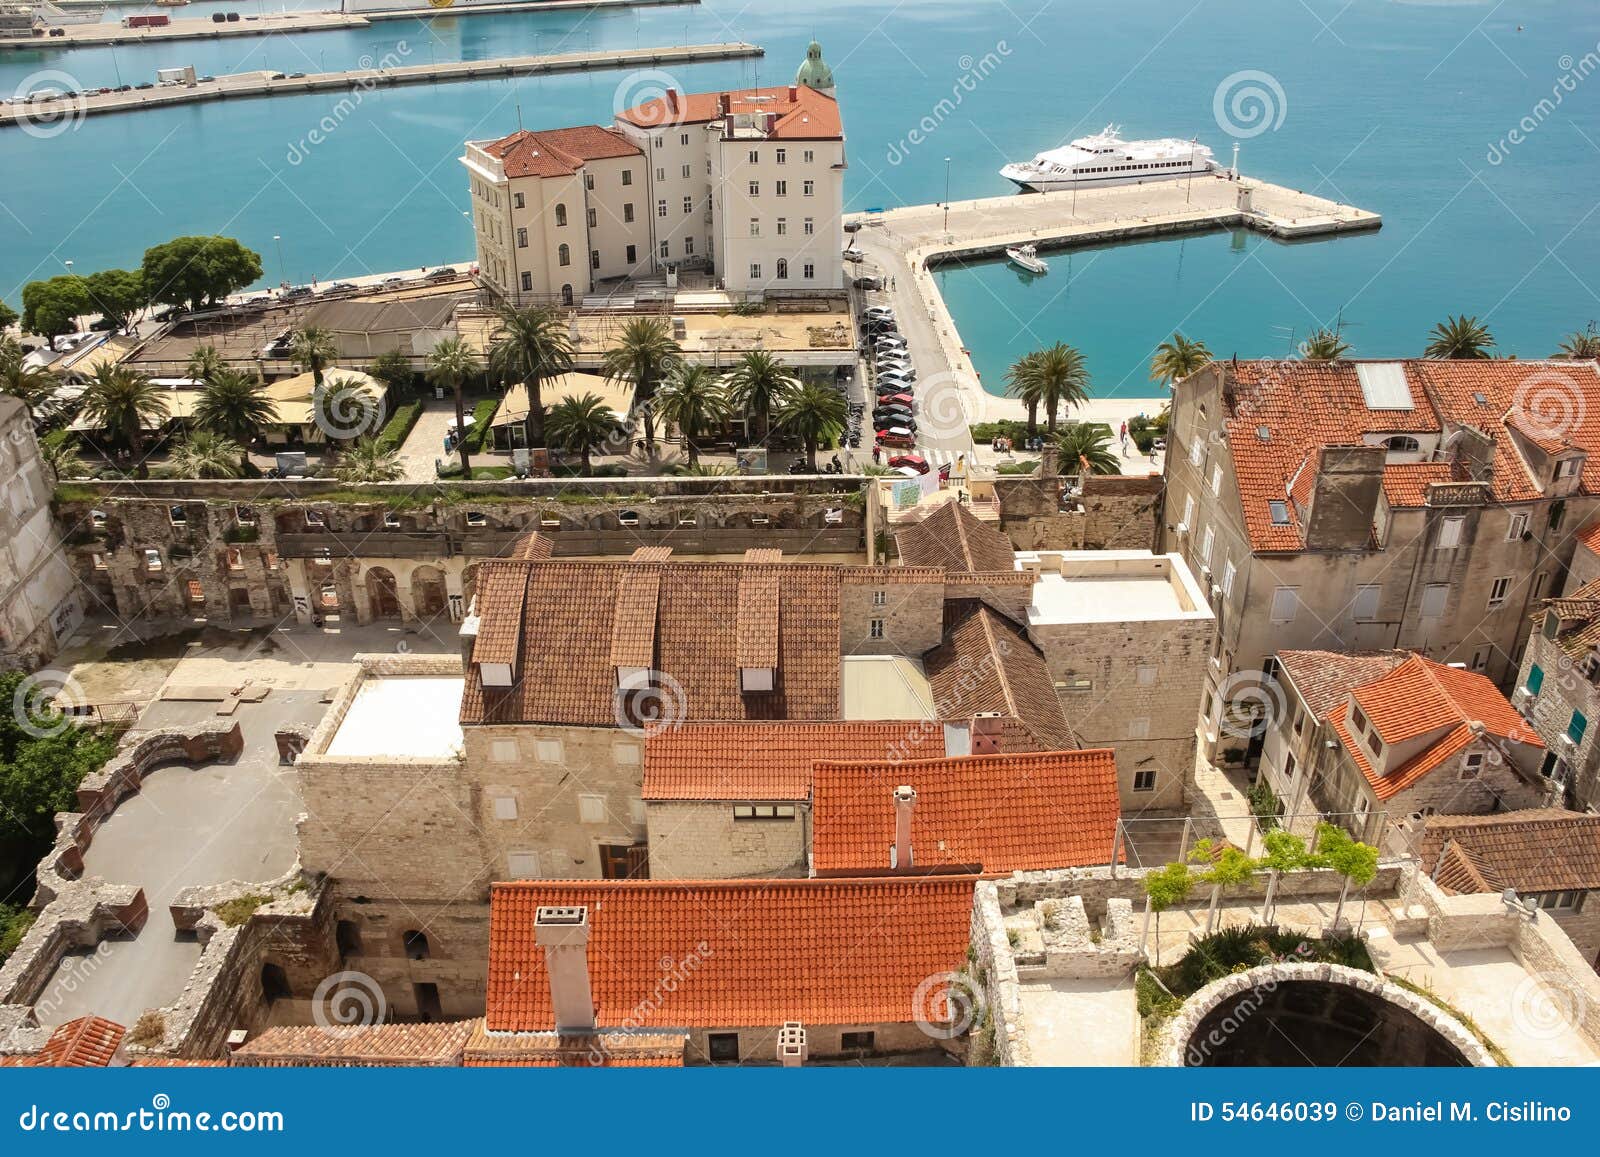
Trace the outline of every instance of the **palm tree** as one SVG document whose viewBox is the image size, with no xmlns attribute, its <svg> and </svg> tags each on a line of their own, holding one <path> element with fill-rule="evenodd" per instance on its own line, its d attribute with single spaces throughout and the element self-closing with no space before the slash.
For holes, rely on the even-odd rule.
<svg viewBox="0 0 1600 1157">
<path fill-rule="evenodd" d="M 144 461 L 144 425 L 162 425 L 170 412 L 165 391 L 145 375 L 118 365 L 107 363 L 99 366 L 89 381 L 81 400 L 81 410 L 84 416 L 101 427 L 111 439 L 121 442 L 133 460 L 136 477 L 148 478 L 148 467 Z"/>
<path fill-rule="evenodd" d="M 1600 359 L 1600 333 L 1596 332 L 1595 326 L 1592 322 L 1585 330 L 1571 333 L 1561 340 L 1559 352 L 1554 357 L 1573 360 L 1585 360 Z"/>
<path fill-rule="evenodd" d="M 1320 327 L 1307 338 L 1302 347 L 1302 355 L 1305 360 L 1317 362 L 1335 361 L 1343 359 L 1351 347 L 1349 343 L 1343 340 L 1339 332 Z"/>
<path fill-rule="evenodd" d="M 667 323 L 657 318 L 640 318 L 627 323 L 616 345 L 605 353 L 601 371 L 610 382 L 629 386 L 632 391 L 632 409 L 644 417 L 646 452 L 653 456 L 655 451 L 654 399 L 658 389 L 682 359 L 682 349 L 672 337 Z"/>
<path fill-rule="evenodd" d="M 1176 331 L 1172 339 L 1159 345 L 1152 359 L 1150 378 L 1170 386 L 1198 370 L 1214 359 L 1204 341 L 1192 341 Z"/>
<path fill-rule="evenodd" d="M 675 425 L 682 436 L 690 465 L 698 464 L 697 438 L 725 423 L 731 411 L 725 387 L 714 371 L 703 365 L 679 362 L 656 398 L 656 410 L 664 422 Z"/>
<path fill-rule="evenodd" d="M 1487 326 L 1473 317 L 1462 315 L 1447 317 L 1446 321 L 1438 324 L 1430 331 L 1432 336 L 1424 351 L 1424 356 L 1431 359 L 1450 360 L 1485 360 L 1491 357 L 1490 350 L 1496 343 Z"/>
<path fill-rule="evenodd" d="M 0 392 L 17 398 L 27 406 L 31 418 L 36 421 L 40 419 L 42 410 L 46 409 L 59 384 L 53 374 L 43 368 L 26 364 L 26 356 L 18 342 L 8 336 L 0 340 Z"/>
<path fill-rule="evenodd" d="M 323 384 L 323 370 L 337 358 L 338 350 L 332 334 L 327 330 L 317 327 L 305 327 L 294 331 L 291 340 L 291 358 L 302 372 L 312 372 L 315 391 L 320 391 Z"/>
<path fill-rule="evenodd" d="M 1063 407 L 1067 410 L 1088 400 L 1089 373 L 1081 352 L 1064 343 L 1059 342 L 1034 354 L 1024 371 L 1028 378 L 1036 381 L 1040 405 L 1044 408 L 1048 433 L 1054 435 L 1057 429 L 1058 409 Z"/>
<path fill-rule="evenodd" d="M 186 371 L 188 377 L 203 383 L 210 382 L 217 374 L 225 369 L 224 359 L 213 344 L 204 344 L 196 347 L 187 364 Z"/>
<path fill-rule="evenodd" d="M 237 442 L 206 429 L 195 429 L 172 445 L 163 473 L 167 477 L 189 479 L 230 479 L 240 476 L 244 452 Z"/>
<path fill-rule="evenodd" d="M 1120 474 L 1120 461 L 1111 448 L 1111 434 L 1109 428 L 1099 423 L 1074 422 L 1065 427 L 1055 438 L 1061 465 L 1064 470 L 1086 469 L 1089 474 Z"/>
<path fill-rule="evenodd" d="M 845 427 L 848 414 L 848 400 L 842 391 L 823 385 L 806 383 L 787 393 L 779 409 L 777 423 L 779 427 L 800 437 L 804 443 L 808 466 L 813 474 L 817 470 L 816 457 L 819 444 L 836 440 Z"/>
<path fill-rule="evenodd" d="M 39 454 L 41 459 L 50 469 L 57 480 L 86 477 L 87 470 L 77 451 L 77 442 L 74 436 L 69 436 L 39 439 Z"/>
<path fill-rule="evenodd" d="M 457 443 L 464 478 L 470 479 L 471 475 L 465 425 L 464 383 L 479 371 L 477 356 L 459 336 L 440 341 L 428 355 L 427 378 L 432 384 L 452 390 L 455 404 Z"/>
<path fill-rule="evenodd" d="M 545 446 L 542 382 L 571 372 L 573 362 L 572 343 L 557 311 L 548 307 L 532 307 L 521 309 L 508 303 L 497 310 L 497 324 L 490 337 L 489 367 L 504 382 L 521 382 L 526 388 L 529 406 L 527 438 L 529 446 Z"/>
<path fill-rule="evenodd" d="M 351 442 L 341 449 L 335 469 L 335 476 L 342 481 L 354 483 L 372 483 L 392 481 L 400 477 L 403 471 L 398 463 L 396 451 L 384 449 L 376 439 L 368 437 Z"/>
<path fill-rule="evenodd" d="M 760 435 L 750 439 L 755 443 L 764 442 L 773 412 L 800 383 L 785 366 L 766 351 L 756 350 L 744 353 L 727 380 L 728 399 L 731 405 L 743 412 L 747 420 L 754 418 Z"/>
<path fill-rule="evenodd" d="M 552 440 L 559 448 L 581 453 L 582 473 L 589 474 L 591 467 L 590 455 L 593 447 L 602 445 L 614 435 L 617 429 L 616 418 L 601 396 L 591 392 L 578 397 L 566 397 L 553 407 L 549 416 L 549 429 Z"/>
<path fill-rule="evenodd" d="M 263 436 L 267 427 L 277 420 L 277 408 L 263 384 L 255 375 L 229 369 L 219 369 L 207 378 L 195 406 L 193 420 L 196 425 L 237 444 L 240 451 L 240 474 L 249 473 L 248 447 Z"/>
<path fill-rule="evenodd" d="M 1038 354 L 1030 353 L 1015 361 L 1006 373 L 1006 394 L 1022 401 L 1027 411 L 1027 431 L 1030 438 L 1037 433 L 1037 417 L 1041 399 L 1039 377 L 1033 370 Z"/>
</svg>

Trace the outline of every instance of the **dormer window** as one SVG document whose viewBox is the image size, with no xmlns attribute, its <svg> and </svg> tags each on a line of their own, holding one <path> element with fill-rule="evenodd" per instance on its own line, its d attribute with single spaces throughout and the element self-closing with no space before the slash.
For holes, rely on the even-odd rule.
<svg viewBox="0 0 1600 1157">
<path fill-rule="evenodd" d="M 1367 718 L 1358 706 L 1352 706 L 1351 719 L 1353 728 L 1357 733 L 1365 732 L 1369 726 Z"/>
<path fill-rule="evenodd" d="M 1581 473 L 1585 462 L 1585 456 L 1579 455 L 1562 459 L 1556 463 L 1555 478 L 1559 480 L 1574 477 Z"/>
</svg>

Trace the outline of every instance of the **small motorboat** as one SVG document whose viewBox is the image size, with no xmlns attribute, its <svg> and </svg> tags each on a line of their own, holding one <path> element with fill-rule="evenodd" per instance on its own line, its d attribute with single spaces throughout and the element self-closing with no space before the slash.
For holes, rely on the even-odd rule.
<svg viewBox="0 0 1600 1157">
<path fill-rule="evenodd" d="M 1011 263 L 1032 274 L 1041 275 L 1047 273 L 1049 268 L 1047 262 L 1038 256 L 1035 246 L 1031 244 L 1023 244 L 1018 246 L 1009 247 L 1005 249 L 1006 256 Z"/>
</svg>

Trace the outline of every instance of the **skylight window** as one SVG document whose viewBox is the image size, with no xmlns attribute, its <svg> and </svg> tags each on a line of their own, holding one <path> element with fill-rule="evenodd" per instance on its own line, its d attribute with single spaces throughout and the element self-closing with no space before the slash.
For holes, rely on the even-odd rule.
<svg viewBox="0 0 1600 1157">
<path fill-rule="evenodd" d="M 1269 509 L 1270 519 L 1273 525 L 1288 525 L 1290 521 L 1287 501 L 1280 500 L 1269 500 Z"/>
</svg>

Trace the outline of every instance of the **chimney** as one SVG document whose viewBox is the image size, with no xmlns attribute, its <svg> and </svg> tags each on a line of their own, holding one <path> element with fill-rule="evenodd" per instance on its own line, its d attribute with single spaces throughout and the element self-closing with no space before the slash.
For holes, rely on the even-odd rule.
<svg viewBox="0 0 1600 1157">
<path fill-rule="evenodd" d="M 666 103 L 669 110 L 676 114 L 679 110 L 679 94 L 677 89 L 673 87 L 666 90 Z"/>
<path fill-rule="evenodd" d="M 597 1026 L 587 963 L 587 947 L 589 936 L 588 908 L 584 906 L 553 906 L 537 908 L 535 922 L 536 940 L 545 952 L 556 1027 L 559 1032 L 593 1032 Z"/>
<path fill-rule="evenodd" d="M 718 104 L 719 116 L 725 119 L 730 115 L 731 105 L 731 98 L 729 93 L 723 92 L 718 96 Z"/>
<path fill-rule="evenodd" d="M 778 1036 L 777 1047 L 777 1059 L 782 1067 L 800 1067 L 808 1058 L 808 1048 L 807 1035 L 802 1024 L 798 1022 L 786 1022 L 782 1027 Z"/>
<path fill-rule="evenodd" d="M 1358 445 L 1346 446 L 1326 445 L 1321 448 L 1310 503 L 1301 511 L 1306 547 L 1311 550 L 1360 550 L 1366 548 L 1372 537 L 1372 529 L 1383 487 L 1386 452 L 1385 447 Z"/>
<path fill-rule="evenodd" d="M 248 1032 L 244 1029 L 236 1029 L 229 1032 L 225 1041 L 225 1049 L 230 1058 L 248 1041 Z"/>
<path fill-rule="evenodd" d="M 916 796 L 914 788 L 908 785 L 900 785 L 893 791 L 895 814 L 895 837 L 891 855 L 890 869 L 905 871 L 912 867 L 914 855 L 911 843 L 911 825 Z"/>
<path fill-rule="evenodd" d="M 997 712 L 982 712 L 973 716 L 970 723 L 971 747 L 971 755 L 993 755 L 1001 753 L 1002 715 Z"/>
<path fill-rule="evenodd" d="M 1047 442 L 1041 450 L 1039 463 L 1038 478 L 1051 478 L 1059 476 L 1058 458 L 1059 454 L 1058 449 L 1054 444 Z"/>
<path fill-rule="evenodd" d="M 788 99 L 790 103 L 794 103 L 798 101 L 798 94 L 799 86 L 796 84 L 790 84 L 788 87 Z"/>
</svg>

